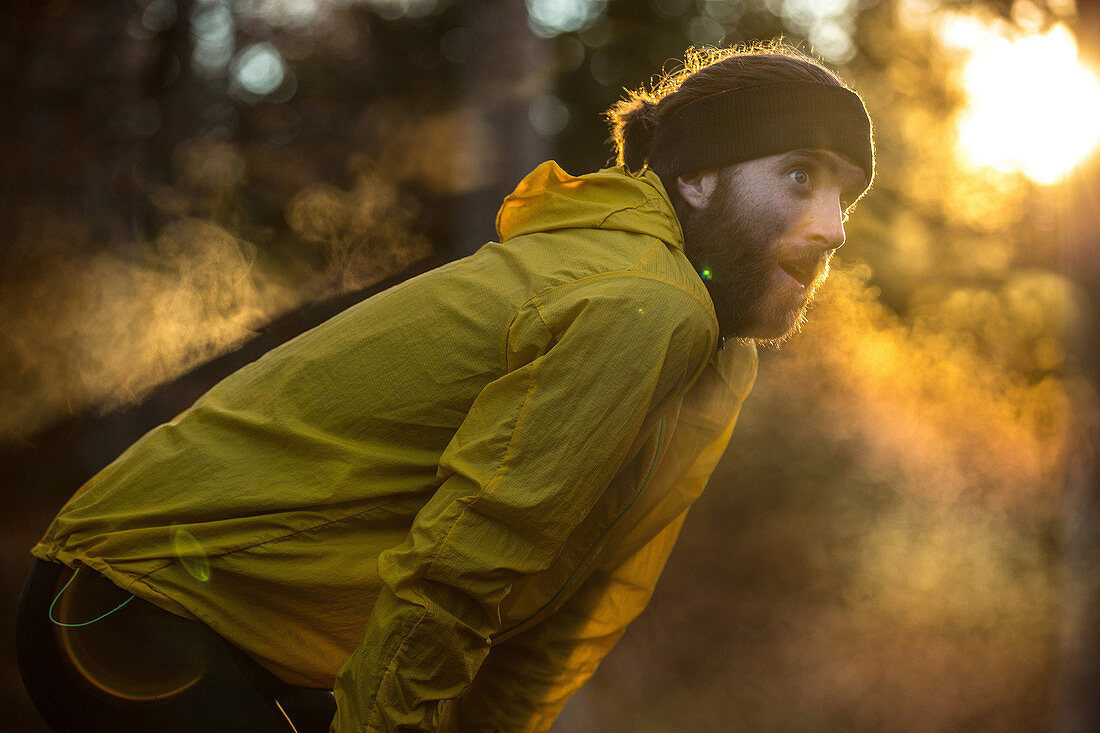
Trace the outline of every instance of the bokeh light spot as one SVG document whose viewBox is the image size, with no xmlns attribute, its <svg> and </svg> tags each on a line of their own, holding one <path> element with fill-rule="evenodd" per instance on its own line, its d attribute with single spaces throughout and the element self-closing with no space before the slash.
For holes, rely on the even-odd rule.
<svg viewBox="0 0 1100 733">
<path fill-rule="evenodd" d="M 167 30 L 174 24 L 177 18 L 177 8 L 174 0 L 152 0 L 144 5 L 144 10 L 141 21 L 143 27 L 152 32 L 157 33 Z"/>
<path fill-rule="evenodd" d="M 552 37 L 563 33 L 576 32 L 588 26 L 604 9 L 607 0 L 527 0 L 528 18 L 529 27 L 537 35 L 543 37 Z"/>
<path fill-rule="evenodd" d="M 210 2 L 196 7 L 191 16 L 191 34 L 194 40 L 192 55 L 193 65 L 199 72 L 209 76 L 220 73 L 231 60 L 235 43 L 234 38 L 236 25 L 231 12 L 226 3 Z"/>
<path fill-rule="evenodd" d="M 659 15 L 667 17 L 677 17 L 683 15 L 688 9 L 692 5 L 691 0 L 653 0 L 652 5 Z"/>
<path fill-rule="evenodd" d="M 594 53 L 589 62 L 590 72 L 594 80 L 601 85 L 608 86 L 614 85 L 619 80 L 623 70 L 621 57 L 609 52 L 607 48 L 601 48 Z"/>
<path fill-rule="evenodd" d="M 270 43 L 258 43 L 250 46 L 243 50 L 234 61 L 232 71 L 235 82 L 246 91 L 257 96 L 265 96 L 275 91 L 282 83 L 286 75 L 284 63 L 278 51 Z"/>
<path fill-rule="evenodd" d="M 402 18 L 423 18 L 431 15 L 439 9 L 439 0 L 370 0 L 369 4 L 379 16 L 387 20 L 398 20 Z"/>
<path fill-rule="evenodd" d="M 832 63 L 844 63 L 850 60 L 855 54 L 855 47 L 850 33 L 838 23 L 829 21 L 823 21 L 810 30 L 810 36 L 813 46 L 813 50 Z"/>
<path fill-rule="evenodd" d="M 534 100 L 529 107 L 528 116 L 533 128 L 542 136 L 551 137 L 561 132 L 569 124 L 570 114 L 567 105 L 560 99 L 553 95 L 545 95 Z"/>
<path fill-rule="evenodd" d="M 729 25 L 737 21 L 745 10 L 744 3 L 733 0 L 701 0 L 698 5 L 700 10 L 706 15 L 721 23 Z"/>
<path fill-rule="evenodd" d="M 700 16 L 691 19 L 687 25 L 687 34 L 693 44 L 698 46 L 719 45 L 726 34 L 726 30 L 723 25 L 713 18 Z"/>
<path fill-rule="evenodd" d="M 475 43 L 474 33 L 469 28 L 463 27 L 456 27 L 445 32 L 440 39 L 440 50 L 444 57 L 454 63 L 463 63 L 469 60 L 474 49 Z"/>
</svg>

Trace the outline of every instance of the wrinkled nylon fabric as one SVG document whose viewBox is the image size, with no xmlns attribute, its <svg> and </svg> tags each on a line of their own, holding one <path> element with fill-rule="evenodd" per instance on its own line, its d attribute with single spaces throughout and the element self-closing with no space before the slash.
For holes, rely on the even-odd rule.
<svg viewBox="0 0 1100 733">
<path fill-rule="evenodd" d="M 174 613 L 201 620 L 288 683 L 335 689 L 338 706 L 333 731 L 543 731 L 647 603 L 685 517 L 723 452 L 757 367 L 754 347 L 741 343 L 716 352 L 717 324 L 708 294 L 683 253 L 680 227 L 656 174 L 613 168 L 574 178 L 550 161 L 535 169 L 504 202 L 497 220 L 500 242 L 369 298 L 224 379 L 177 419 L 155 428 L 79 490 L 61 511 L 32 552 L 41 559 L 89 566 L 127 590 Z"/>
</svg>

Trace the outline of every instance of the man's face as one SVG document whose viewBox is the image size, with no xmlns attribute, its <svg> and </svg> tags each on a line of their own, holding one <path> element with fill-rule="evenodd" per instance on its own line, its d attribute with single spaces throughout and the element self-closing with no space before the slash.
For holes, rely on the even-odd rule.
<svg viewBox="0 0 1100 733">
<path fill-rule="evenodd" d="M 679 180 L 680 192 L 691 210 L 684 223 L 686 255 L 703 278 L 714 303 L 722 335 L 779 343 L 799 329 L 817 288 L 826 277 L 832 252 L 844 243 L 845 210 L 864 187 L 865 176 L 861 168 L 842 155 L 822 150 L 800 150 L 757 159 Z"/>
</svg>

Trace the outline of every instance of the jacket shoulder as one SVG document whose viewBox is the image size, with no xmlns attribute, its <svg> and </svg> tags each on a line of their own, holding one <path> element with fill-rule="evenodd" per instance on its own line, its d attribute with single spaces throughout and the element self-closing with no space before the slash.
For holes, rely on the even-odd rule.
<svg viewBox="0 0 1100 733">
<path fill-rule="evenodd" d="M 588 328 L 598 331 L 608 338 L 659 338 L 704 345 L 711 353 L 717 343 L 717 322 L 711 304 L 680 282 L 647 272 L 629 271 L 602 273 L 549 288 L 532 297 L 529 302 L 555 338 L 560 338 L 563 332 L 582 319 Z"/>
</svg>

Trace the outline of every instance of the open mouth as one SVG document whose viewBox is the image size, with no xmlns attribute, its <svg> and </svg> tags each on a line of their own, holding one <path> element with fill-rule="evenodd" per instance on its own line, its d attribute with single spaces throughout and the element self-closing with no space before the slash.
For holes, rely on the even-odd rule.
<svg viewBox="0 0 1100 733">
<path fill-rule="evenodd" d="M 780 261 L 780 266 L 785 272 L 805 288 L 809 288 L 816 278 L 818 269 L 816 262 L 812 263 L 797 262 L 791 261 Z"/>
</svg>

